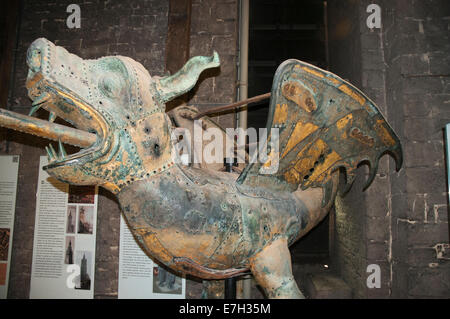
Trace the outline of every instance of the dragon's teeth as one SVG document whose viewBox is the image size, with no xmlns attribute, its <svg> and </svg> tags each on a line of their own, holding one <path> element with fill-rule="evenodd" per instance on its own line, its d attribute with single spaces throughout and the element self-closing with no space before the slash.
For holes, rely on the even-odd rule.
<svg viewBox="0 0 450 319">
<path fill-rule="evenodd" d="M 46 92 L 43 93 L 37 98 L 33 101 L 32 105 L 34 106 L 40 104 L 41 104 L 46 101 L 50 98 L 50 94 Z"/>
<path fill-rule="evenodd" d="M 29 116 L 30 116 L 34 114 L 42 105 L 42 104 L 50 98 L 50 94 L 46 92 L 44 92 L 37 98 L 33 101 L 31 111 L 30 109 Z"/>
<path fill-rule="evenodd" d="M 50 112 L 49 117 L 49 122 L 54 122 L 56 118 L 56 114 L 54 112 Z"/>
<path fill-rule="evenodd" d="M 55 150 L 52 145 L 53 144 L 49 144 L 49 149 L 51 153 L 53 158 L 56 159 L 57 159 L 57 154 Z"/>
<path fill-rule="evenodd" d="M 31 116 L 41 107 L 40 103 L 39 105 L 33 106 L 30 111 L 28 115 Z"/>
<path fill-rule="evenodd" d="M 68 155 L 67 154 L 61 141 L 60 139 L 59 142 L 59 157 L 62 159 L 66 159 L 64 158 Z"/>
<path fill-rule="evenodd" d="M 53 157 L 51 152 L 49 148 L 46 146 L 45 148 L 47 152 L 48 161 L 50 162 L 53 161 Z"/>
</svg>

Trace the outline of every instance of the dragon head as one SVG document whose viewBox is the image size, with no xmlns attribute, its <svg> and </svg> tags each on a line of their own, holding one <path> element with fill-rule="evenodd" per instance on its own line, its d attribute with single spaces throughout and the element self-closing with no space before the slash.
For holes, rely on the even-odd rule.
<svg viewBox="0 0 450 319">
<path fill-rule="evenodd" d="M 184 67 L 172 76 L 162 77 L 152 77 L 142 65 L 130 58 L 121 56 L 110 56 L 92 60 L 83 59 L 54 44 L 46 39 L 41 38 L 34 41 L 30 46 L 27 53 L 27 62 L 29 69 L 26 86 L 33 103 L 30 115 L 41 107 L 49 112 L 49 121 L 53 121 L 58 117 L 79 129 L 96 135 L 96 142 L 74 154 L 67 154 L 61 142 L 57 153 L 51 145 L 47 150 L 50 163 L 44 168 L 51 176 L 68 183 L 79 185 L 100 185 L 116 193 L 126 185 L 135 180 L 143 179 L 162 171 L 173 165 L 173 151 L 170 135 L 170 121 L 165 112 L 165 103 L 188 91 L 195 85 L 201 72 L 205 69 L 220 66 L 217 52 L 211 57 L 194 57 L 187 62 Z"/>
</svg>

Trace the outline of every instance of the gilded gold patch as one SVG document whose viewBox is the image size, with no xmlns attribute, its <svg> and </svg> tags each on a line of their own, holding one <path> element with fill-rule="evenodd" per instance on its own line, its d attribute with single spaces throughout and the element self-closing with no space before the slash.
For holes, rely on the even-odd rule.
<svg viewBox="0 0 450 319">
<path fill-rule="evenodd" d="M 285 123 L 288 115 L 288 108 L 287 104 L 277 104 L 274 116 L 273 124 L 281 124 Z"/>
<path fill-rule="evenodd" d="M 341 83 L 341 81 L 338 81 L 340 80 L 334 78 L 334 77 L 327 76 L 327 79 L 334 84 L 337 85 Z"/>
<path fill-rule="evenodd" d="M 300 181 L 300 177 L 297 171 L 293 168 L 291 168 L 284 173 L 284 177 L 287 183 L 288 182 L 290 184 L 298 184 Z"/>
<path fill-rule="evenodd" d="M 282 158 L 284 158 L 289 151 L 305 138 L 312 133 L 318 129 L 318 126 L 315 125 L 311 123 L 307 123 L 297 122 L 297 123 L 287 143 L 284 151 L 281 157 Z"/>
<path fill-rule="evenodd" d="M 358 102 L 360 105 L 364 105 L 365 101 L 366 102 L 365 98 L 360 95 L 351 89 L 351 88 L 344 84 L 342 84 L 339 88 L 340 90 L 348 95 Z"/>
<path fill-rule="evenodd" d="M 375 129 L 378 135 L 382 140 L 385 145 L 389 146 L 393 146 L 397 143 L 395 141 L 384 125 L 384 122 L 386 122 L 382 119 L 378 119 L 375 126 Z"/>
<path fill-rule="evenodd" d="M 316 166 L 309 179 L 315 181 L 322 180 L 327 176 L 325 175 L 321 175 L 330 168 L 337 162 L 342 158 L 334 151 L 331 152 L 331 153 L 326 156 L 323 163 L 320 163 Z"/>
<path fill-rule="evenodd" d="M 304 66 L 300 67 L 305 71 L 318 77 L 322 78 L 325 76 L 322 73 L 311 68 Z"/>
<path fill-rule="evenodd" d="M 336 125 L 339 130 L 341 130 L 345 127 L 346 127 L 349 122 L 353 119 L 353 115 L 351 113 L 340 119 L 336 122 Z"/>
</svg>

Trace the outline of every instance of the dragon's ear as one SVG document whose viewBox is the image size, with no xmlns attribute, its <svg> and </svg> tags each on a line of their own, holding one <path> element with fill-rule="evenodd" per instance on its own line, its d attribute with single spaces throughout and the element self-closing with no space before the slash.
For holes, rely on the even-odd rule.
<svg viewBox="0 0 450 319">
<path fill-rule="evenodd" d="M 170 76 L 155 79 L 155 88 L 159 95 L 161 102 L 165 103 L 187 92 L 194 87 L 201 73 L 206 69 L 220 66 L 219 55 L 214 51 L 213 56 L 209 57 L 203 56 L 199 56 L 191 58 L 178 72 Z"/>
</svg>

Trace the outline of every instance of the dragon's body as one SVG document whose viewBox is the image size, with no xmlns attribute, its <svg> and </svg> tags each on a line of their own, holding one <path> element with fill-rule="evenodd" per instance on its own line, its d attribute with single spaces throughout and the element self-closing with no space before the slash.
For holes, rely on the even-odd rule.
<svg viewBox="0 0 450 319">
<path fill-rule="evenodd" d="M 274 77 L 267 128 L 279 129 L 279 149 L 271 148 L 266 161 L 249 164 L 240 174 L 220 172 L 207 167 L 196 168 L 180 164 L 171 137 L 174 121 L 188 121 L 180 126 L 190 126 L 195 111 L 188 107 L 181 107 L 169 117 L 165 112 L 165 103 L 191 89 L 204 69 L 219 66 L 218 56 L 192 58 L 176 75 L 153 79 L 139 63 L 127 57 L 106 57 L 95 60 L 84 60 L 45 39 L 38 39 L 30 47 L 27 61 L 30 68 L 27 86 L 33 105 L 32 113 L 41 107 L 50 112 L 50 122 L 59 117 L 88 133 L 74 137 L 72 131 L 50 126 L 37 130 L 33 121 L 18 120 L 29 132 L 84 147 L 80 152 L 67 156 L 61 142 L 59 154 L 49 147 L 49 165 L 45 168 L 50 175 L 69 183 L 81 185 L 101 185 L 116 195 L 131 230 L 145 251 L 170 268 L 206 279 L 222 279 L 251 271 L 269 297 L 302 297 L 293 277 L 288 246 L 304 235 L 324 218 L 333 204 L 338 188 L 339 168 L 345 168 L 349 186 L 359 163 L 367 162 L 371 169 L 369 184 L 375 175 L 379 158 L 386 152 L 392 153 L 397 161 L 397 169 L 401 164 L 401 152 L 399 140 L 372 102 L 358 90 L 333 74 L 297 60 L 288 60 L 279 67 Z M 19 125 L 2 120 L 0 124 L 19 129 Z M 268 173 L 267 168 L 277 161 L 278 170 Z M 267 145 L 272 145 L 274 137 L 270 134 L 267 138 Z M 219 127 L 204 117 L 206 125 Z"/>
</svg>

